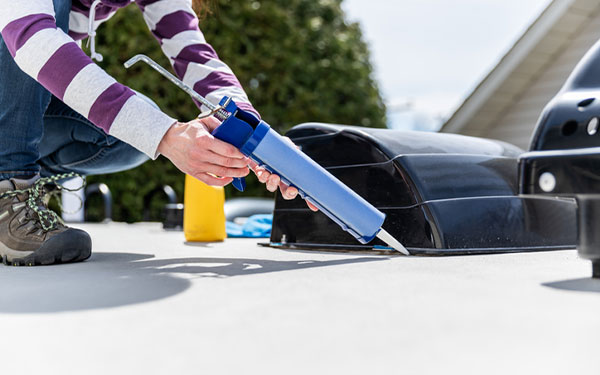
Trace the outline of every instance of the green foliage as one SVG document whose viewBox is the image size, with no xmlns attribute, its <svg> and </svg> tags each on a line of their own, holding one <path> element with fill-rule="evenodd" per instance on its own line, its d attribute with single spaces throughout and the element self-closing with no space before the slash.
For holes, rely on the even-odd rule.
<svg viewBox="0 0 600 375">
<path fill-rule="evenodd" d="M 363 40 L 358 24 L 346 22 L 340 6 L 342 0 L 278 0 L 258 1 L 236 0 L 215 0 L 211 14 L 202 20 L 200 26 L 207 40 L 237 75 L 253 104 L 267 122 L 282 133 L 297 124 L 305 122 L 322 122 L 381 127 L 385 126 L 385 108 L 373 78 L 368 49 Z M 140 11 L 133 5 L 119 11 L 114 17 L 100 28 L 97 39 L 98 51 L 104 55 L 103 68 L 119 81 L 153 99 L 162 110 L 181 121 L 193 119 L 198 112 L 190 97 L 143 63 L 125 71 L 122 64 L 133 55 L 143 52 L 165 67 L 170 66 L 142 19 Z M 169 184 L 175 189 L 181 201 L 183 194 L 183 175 L 163 157 L 156 161 L 147 163 L 133 170 L 117 174 L 88 177 L 88 183 L 103 181 L 110 187 L 115 199 L 114 219 L 131 222 L 142 220 L 143 196 L 160 185 Z M 247 195 L 266 196 L 270 194 L 254 178 L 249 177 Z M 153 208 L 155 219 L 162 202 L 155 202 Z M 95 203 L 90 209 L 92 218 L 100 210 Z M 239 194 L 229 186 L 226 191 L 229 197 Z"/>
</svg>

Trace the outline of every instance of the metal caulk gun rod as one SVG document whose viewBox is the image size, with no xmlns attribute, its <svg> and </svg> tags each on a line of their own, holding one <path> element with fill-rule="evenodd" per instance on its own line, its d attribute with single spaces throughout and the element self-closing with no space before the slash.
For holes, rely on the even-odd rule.
<svg viewBox="0 0 600 375">
<path fill-rule="evenodd" d="M 407 249 L 398 241 L 386 231 L 382 228 L 380 228 L 382 229 L 378 232 L 377 237 L 394 249 L 405 255 L 410 255 Z"/>
<path fill-rule="evenodd" d="M 128 68 L 139 61 L 143 61 L 149 65 L 168 79 L 173 83 L 212 111 L 216 111 L 220 108 L 213 104 L 193 90 L 190 86 L 184 83 L 161 66 L 147 56 L 142 54 L 139 54 L 134 56 L 124 63 L 125 68 Z"/>
</svg>

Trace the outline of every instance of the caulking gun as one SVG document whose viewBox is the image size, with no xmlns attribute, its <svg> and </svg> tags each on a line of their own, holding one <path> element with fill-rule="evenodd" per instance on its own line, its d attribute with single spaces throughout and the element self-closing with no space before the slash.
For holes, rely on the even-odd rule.
<svg viewBox="0 0 600 375">
<path fill-rule="evenodd" d="M 271 128 L 266 122 L 258 119 L 252 114 L 242 110 L 229 97 L 224 97 L 217 107 L 145 55 L 136 55 L 123 64 L 128 68 L 139 61 L 144 61 L 210 110 L 198 115 L 198 119 L 213 115 L 222 122 L 213 133 L 213 136 L 238 148 L 242 153 L 267 170 L 280 176 L 282 182 L 287 185 L 297 187 L 300 197 L 312 204 L 360 242 L 364 245 L 377 237 L 394 249 L 405 255 L 410 255 L 403 245 L 382 228 L 386 216 L 331 174 Z M 233 185 L 242 192 L 245 187 L 245 179 L 234 179 Z"/>
</svg>

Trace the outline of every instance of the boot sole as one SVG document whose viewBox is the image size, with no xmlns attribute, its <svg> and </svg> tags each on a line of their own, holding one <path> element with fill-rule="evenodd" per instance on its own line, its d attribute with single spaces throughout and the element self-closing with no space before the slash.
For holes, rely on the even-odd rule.
<svg viewBox="0 0 600 375">
<path fill-rule="evenodd" d="M 23 257 L 15 256 L 12 254 L 1 254 L 3 264 L 15 266 L 32 266 L 58 264 L 79 262 L 88 259 L 91 255 L 91 239 L 87 233 L 82 231 L 71 228 L 64 232 L 51 238 L 47 241 L 37 250 Z"/>
</svg>

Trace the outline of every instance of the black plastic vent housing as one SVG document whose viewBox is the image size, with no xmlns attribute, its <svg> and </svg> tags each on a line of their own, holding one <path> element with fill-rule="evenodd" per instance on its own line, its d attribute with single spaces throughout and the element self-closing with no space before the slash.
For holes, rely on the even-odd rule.
<svg viewBox="0 0 600 375">
<path fill-rule="evenodd" d="M 519 162 L 520 168 L 520 193 L 525 194 L 575 198 L 578 205 L 577 220 L 577 248 L 581 257 L 591 260 L 593 265 L 593 276 L 600 278 L 600 130 L 600 44 L 598 41 L 581 60 L 556 96 L 548 103 L 540 117 L 532 138 L 530 147 L 531 152 L 521 155 Z"/>
<path fill-rule="evenodd" d="M 479 138 L 448 134 L 403 131 L 314 123 L 295 126 L 287 134 L 305 153 L 385 214 L 386 218 L 383 227 L 415 254 L 464 254 L 527 251 L 573 248 L 575 243 L 575 205 L 573 199 L 550 199 L 546 197 L 518 197 L 518 173 L 517 158 L 523 151 L 511 144 Z M 335 250 L 361 250 L 385 245 L 377 239 L 366 245 L 362 245 L 323 214 L 311 212 L 300 198 L 290 201 L 277 197 L 275 207 L 271 242 L 272 246 Z M 559 217 L 572 220 L 557 221 Z"/>
</svg>

